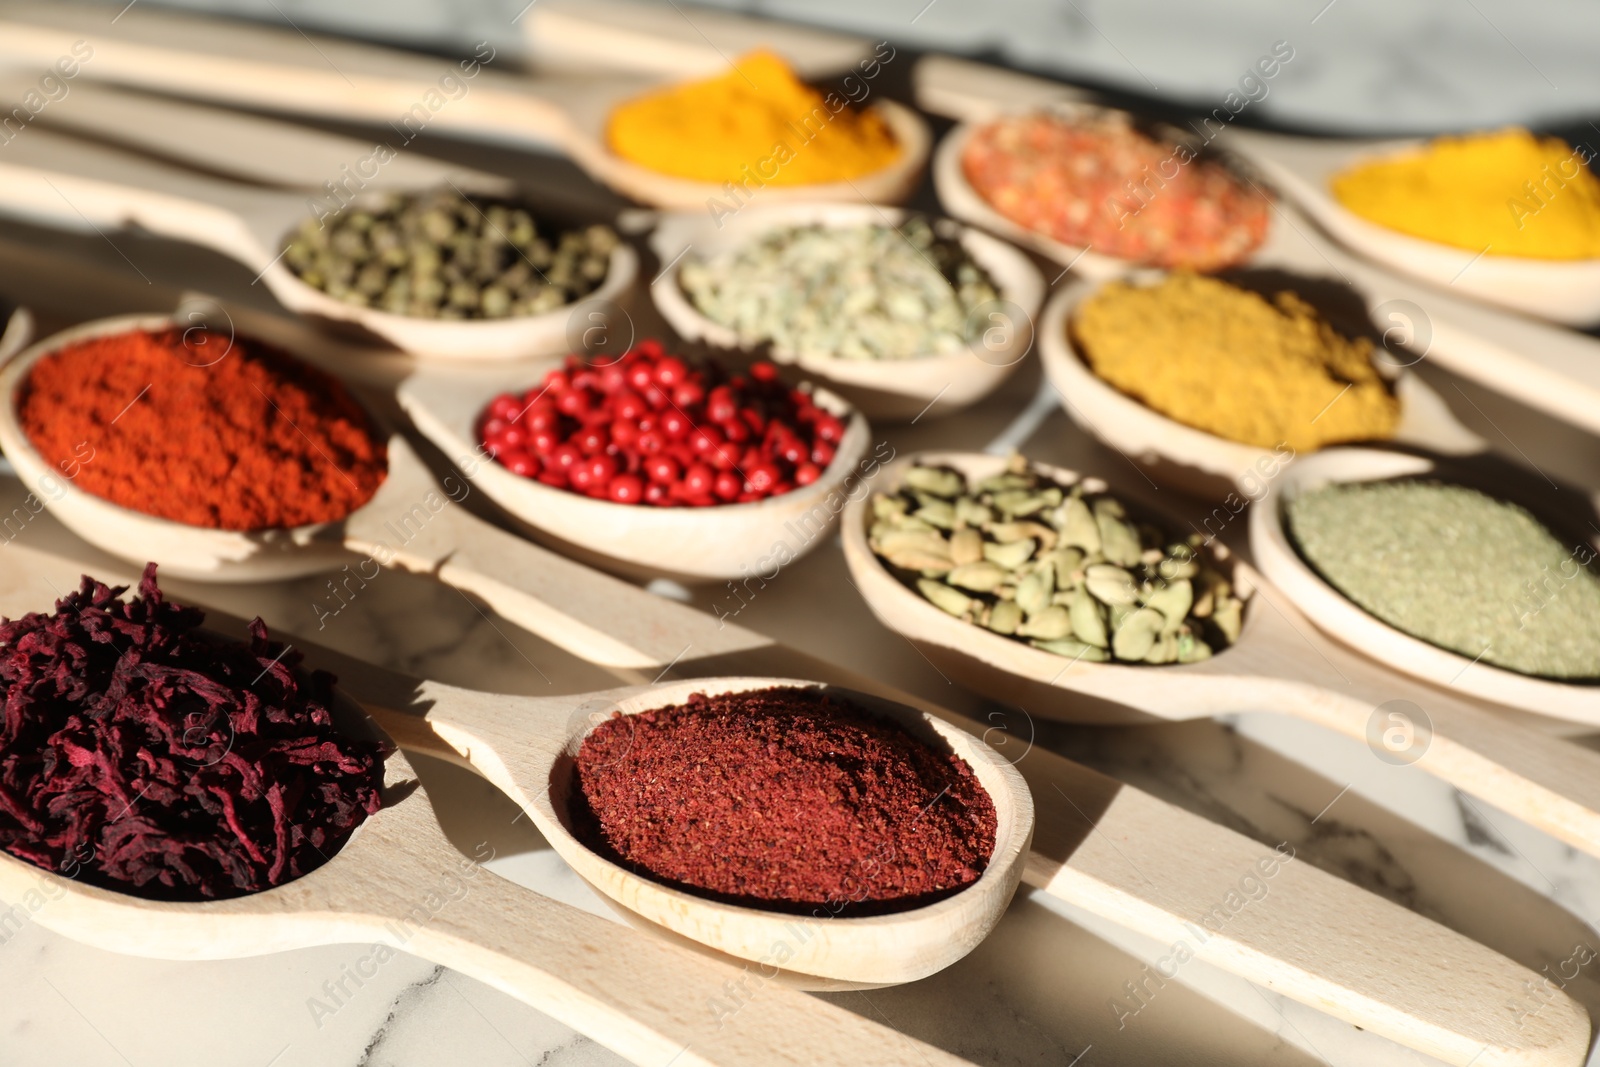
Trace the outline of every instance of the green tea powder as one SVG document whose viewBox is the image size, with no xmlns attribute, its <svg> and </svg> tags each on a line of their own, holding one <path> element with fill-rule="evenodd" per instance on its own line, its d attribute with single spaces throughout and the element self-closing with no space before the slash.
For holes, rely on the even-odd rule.
<svg viewBox="0 0 1600 1067">
<path fill-rule="evenodd" d="M 1527 511 L 1468 488 L 1418 481 L 1335 484 L 1299 496 L 1287 505 L 1287 530 L 1307 562 L 1346 597 L 1391 626 L 1434 645 L 1489 664 L 1530 675 L 1567 680 L 1600 680 L 1600 577 L 1593 568 L 1596 551 L 1586 543 L 1564 544 Z"/>
</svg>

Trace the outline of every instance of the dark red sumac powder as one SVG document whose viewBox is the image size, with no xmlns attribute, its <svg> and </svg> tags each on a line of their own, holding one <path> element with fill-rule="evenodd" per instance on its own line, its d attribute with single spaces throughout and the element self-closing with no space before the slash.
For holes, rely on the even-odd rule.
<svg viewBox="0 0 1600 1067">
<path fill-rule="evenodd" d="M 264 623 L 254 620 L 249 643 L 224 641 L 198 632 L 204 613 L 164 601 L 151 563 L 133 600 L 118 600 L 123 591 L 84 577 L 80 589 L 58 601 L 55 612 L 0 622 L 0 679 L 5 696 L 0 735 L 0 848 L 41 868 L 140 896 L 174 901 L 234 897 L 288 882 L 323 864 L 379 805 L 383 753 L 378 745 L 346 738 L 335 730 L 328 707 L 334 678 L 325 672 L 297 673 L 298 654 L 268 640 Z"/>
<path fill-rule="evenodd" d="M 728 902 L 828 916 L 872 913 L 919 905 L 968 885 L 980 876 L 994 848 L 997 822 L 992 801 L 963 759 L 936 749 L 899 727 L 821 689 L 775 688 L 709 697 L 696 693 L 686 704 L 608 720 L 588 734 L 577 756 L 572 808 L 575 832 L 587 845 L 646 876 Z"/>
</svg>

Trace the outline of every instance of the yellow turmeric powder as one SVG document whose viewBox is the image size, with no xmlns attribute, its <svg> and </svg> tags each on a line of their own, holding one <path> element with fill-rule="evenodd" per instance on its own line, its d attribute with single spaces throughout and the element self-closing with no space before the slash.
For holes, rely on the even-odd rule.
<svg viewBox="0 0 1600 1067">
<path fill-rule="evenodd" d="M 1574 148 L 1558 138 L 1538 138 L 1523 128 L 1490 133 L 1440 138 L 1419 149 L 1353 167 L 1332 179 L 1333 194 L 1347 209 L 1368 220 L 1406 234 L 1487 255 L 1553 260 L 1570 260 L 1600 257 L 1600 181 L 1586 167 L 1594 152 L 1582 144 Z"/>
<path fill-rule="evenodd" d="M 854 111 L 839 93 L 823 94 L 803 83 L 779 56 L 759 50 L 740 58 L 728 74 L 671 87 L 620 104 L 610 115 L 607 128 L 608 147 L 620 157 L 663 174 L 719 184 L 726 182 L 796 186 L 854 179 L 882 169 L 898 157 L 901 149 L 883 118 L 873 111 Z"/>
<path fill-rule="evenodd" d="M 1094 372 L 1117 389 L 1178 422 L 1236 442 L 1270 449 L 1286 445 L 1298 453 L 1337 443 L 1392 437 L 1399 415 L 1399 404 L 1372 362 L 1373 345 L 1365 338 L 1349 339 L 1339 334 L 1308 304 L 1292 292 L 1278 292 L 1272 301 L 1213 277 L 1178 272 L 1149 287 L 1113 281 L 1082 303 L 1070 327 L 1077 348 Z"/>
</svg>

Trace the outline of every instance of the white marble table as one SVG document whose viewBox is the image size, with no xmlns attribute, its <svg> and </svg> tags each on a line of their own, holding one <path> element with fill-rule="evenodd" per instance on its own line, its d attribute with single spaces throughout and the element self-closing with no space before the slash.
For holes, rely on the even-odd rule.
<svg viewBox="0 0 1600 1067">
<path fill-rule="evenodd" d="M 1231 721 L 1102 730 L 1057 726 L 1011 709 L 993 708 L 951 686 L 908 645 L 879 627 L 848 585 L 836 543 L 786 569 L 739 614 L 738 621 L 812 653 L 980 716 L 997 711 L 1016 742 L 1048 746 L 1265 842 L 1290 841 L 1300 857 L 1496 948 L 1535 970 L 1567 960 L 1579 944 L 1600 947 L 1600 865 L 1499 813 L 1481 809 L 1419 771 L 1379 762 L 1365 747 L 1281 719 L 1243 714 Z M 0 1065 L 149 1065 L 500 1065 L 616 1062 L 603 1048 L 485 986 L 401 954 L 356 988 L 348 980 L 331 1015 L 329 989 L 368 948 L 350 946 L 221 963 L 177 964 L 118 957 L 52 935 L 25 915 L 0 927 Z M 840 1004 L 984 1064 L 1311 1064 L 1370 1065 L 1432 1062 L 1194 963 L 1120 1030 L 1111 1003 L 1162 949 L 1024 890 L 991 941 L 947 972 L 905 988 L 833 995 Z M 577 691 L 606 684 L 608 678 L 424 578 L 386 573 L 319 631 L 320 579 L 252 587 L 165 583 L 171 592 L 240 615 L 261 614 L 275 630 L 445 682 L 504 692 Z M 153 285 L 200 285 L 227 299 L 267 306 L 245 270 L 202 253 L 128 235 L 61 235 L 0 223 L 0 290 L 41 308 L 53 324 L 150 306 Z M 606 913 L 503 797 L 464 771 L 418 758 L 419 770 L 455 843 L 470 855 L 481 841 L 495 849 L 494 870 L 578 905 Z M 1115 474 L 1123 459 L 1096 446 L 1045 404 L 1019 425 L 1039 386 L 1031 363 L 993 399 L 957 418 L 888 430 L 900 453 L 931 446 L 981 448 L 1009 433 L 1035 457 Z M 1464 422 L 1558 477 L 1600 471 L 1600 443 L 1424 366 Z M 44 515 L 19 537 L 91 560 L 102 559 Z M 474 157 L 539 181 L 572 181 L 560 164 L 479 153 Z M 1567 990 L 1600 1015 L 1600 967 L 1590 964 Z M 3 512 L 20 490 L 0 478 Z M 700 590 L 695 599 L 708 608 L 718 591 Z"/>
</svg>

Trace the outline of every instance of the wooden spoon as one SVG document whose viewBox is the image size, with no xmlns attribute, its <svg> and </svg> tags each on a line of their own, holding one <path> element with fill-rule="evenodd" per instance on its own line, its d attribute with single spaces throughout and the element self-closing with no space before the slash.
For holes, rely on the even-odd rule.
<svg viewBox="0 0 1600 1067">
<path fill-rule="evenodd" d="M 616 105 L 656 86 L 652 80 L 622 77 L 535 81 L 486 67 L 498 57 L 481 45 L 473 58 L 457 63 L 379 47 L 143 8 L 126 10 L 112 22 L 100 7 L 32 3 L 8 6 L 0 23 L 0 57 L 41 68 L 54 63 L 79 39 L 91 42 L 94 56 L 81 65 L 81 76 L 209 100 L 315 116 L 376 123 L 396 129 L 402 145 L 422 129 L 562 150 L 599 181 L 645 204 L 683 210 L 706 210 L 707 200 L 728 201 L 731 193 L 721 184 L 666 176 L 613 155 L 604 141 L 607 118 Z M 914 111 L 881 97 L 870 105 L 888 125 L 902 151 L 883 169 L 849 181 L 789 186 L 761 185 L 759 175 L 746 191 L 764 201 L 832 199 L 892 203 L 908 198 L 920 178 L 931 142 L 926 125 Z"/>
<path fill-rule="evenodd" d="M 1065 283 L 1048 302 L 1040 326 L 1039 348 L 1044 369 L 1071 420 L 1124 455 L 1154 481 L 1211 501 L 1222 501 L 1235 492 L 1250 500 L 1259 498 L 1281 467 L 1295 459 L 1294 450 L 1285 444 L 1274 450 L 1238 443 L 1186 425 L 1151 408 L 1097 376 L 1080 354 L 1068 326 L 1079 305 L 1103 286 L 1085 281 Z M 1395 365 L 1383 351 L 1375 348 L 1375 365 L 1392 380 L 1402 409 L 1394 440 L 1447 453 L 1468 454 L 1486 451 L 1488 444 L 1461 424 L 1441 397 L 1417 375 Z M 1136 284 L 1155 284 L 1163 272 L 1143 271 L 1131 276 Z"/>
<path fill-rule="evenodd" d="M 80 78 L 69 83 L 70 106 L 46 106 L 32 119 L 36 124 L 113 145 L 134 147 L 201 171 L 256 185 L 268 185 L 304 190 L 329 203 L 326 184 L 364 190 L 408 190 L 452 183 L 484 195 L 513 196 L 517 185 L 507 178 L 408 151 L 379 162 L 377 142 L 332 134 L 307 126 L 238 111 L 159 96 Z M 0 99 L 19 100 L 38 88 L 38 73 L 9 69 L 0 73 Z"/>
<path fill-rule="evenodd" d="M 1000 300 L 975 310 L 966 330 L 973 339 L 965 352 L 889 360 L 864 360 L 772 349 L 772 359 L 793 365 L 839 392 L 872 420 L 902 421 L 946 414 L 965 408 L 992 392 L 1025 357 L 1033 343 L 1033 322 L 1044 294 L 1043 280 L 1030 259 L 1010 246 L 966 227 L 952 230 L 972 259 L 992 277 Z M 656 308 L 681 337 L 727 350 L 752 349 L 734 330 L 704 316 L 685 294 L 678 277 L 687 256 L 708 257 L 729 253 L 778 227 L 817 225 L 838 229 L 866 226 L 898 227 L 908 212 L 874 206 L 817 203 L 754 207 L 719 223 L 700 212 L 664 216 L 652 237 L 652 248 L 668 269 L 649 286 Z"/>
<path fill-rule="evenodd" d="M 90 886 L 0 852 L 0 899 L 45 899 L 33 917 L 57 933 L 110 951 L 173 960 L 229 959 L 339 943 L 386 944 L 477 978 L 573 1027 L 636 1063 L 745 1064 L 839 1062 L 904 1063 L 908 1053 L 953 1065 L 964 1061 L 815 998 L 765 981 L 738 1011 L 718 1010 L 730 983 L 747 979 L 747 970 L 630 930 L 486 872 L 461 855 L 447 840 L 412 769 L 398 750 L 385 761 L 384 808 L 369 818 L 327 864 L 293 882 L 245 897 L 198 903 L 160 902 Z M 548 778 L 591 721 L 571 714 L 582 698 L 485 697 L 340 661 L 341 683 L 383 692 L 411 712 L 381 712 L 385 722 L 426 714 L 467 736 L 476 728 L 516 729 L 521 768 L 540 767 L 547 776 L 532 817 L 550 812 L 546 834 L 567 859 L 584 848 L 564 833 Z M 1032 821 L 1024 786 L 1019 805 L 1000 820 L 1002 831 L 1023 834 L 970 889 L 920 913 L 822 923 L 800 952 L 879 964 L 885 956 L 955 959 L 975 945 L 999 916 L 1017 882 L 1017 857 Z M 3 614 L 13 618 L 50 602 L 50 574 L 71 585 L 70 566 L 39 556 L 46 570 L 6 569 Z M 787 922 L 793 942 L 796 917 L 708 915 L 719 906 L 685 896 L 680 925 L 702 923 L 728 937 Z M 653 696 L 638 687 L 593 696 L 630 714 L 697 687 L 676 684 Z M 1001 761 L 973 764 L 1000 807 L 1019 798 L 993 789 L 1018 777 Z M 384 735 L 357 705 L 341 701 L 348 731 L 381 739 Z M 551 731 L 544 743 L 532 742 L 535 722 Z M 729 680 L 731 688 L 768 685 L 767 680 Z M 224 632 L 242 637 L 244 624 L 234 620 Z"/>
<path fill-rule="evenodd" d="M 1536 974 L 1451 931 L 1275 850 L 1035 746 L 1014 764 L 1032 791 L 1038 819 L 1022 878 L 1040 890 L 1279 993 L 1452 1064 L 1580 1064 L 1588 1047 L 1588 1017 L 1564 994 L 1554 994 L 1536 1014 L 1518 1008 Z M 917 707 L 971 734 L 983 728 L 950 713 L 774 644 L 759 635 L 524 545 L 525 574 L 564 567 L 577 572 L 565 595 L 613 615 L 619 636 L 610 645 L 568 636 L 522 604 L 509 618 L 546 636 L 561 634 L 568 648 L 596 662 L 692 676 L 720 675 L 733 665 L 761 672 L 799 673 Z M 402 744 L 437 753 L 443 744 L 466 747 L 474 764 L 502 783 L 521 780 L 509 763 L 495 770 L 465 729 L 443 725 L 458 715 L 498 717 L 497 702 L 526 699 L 491 697 L 424 683 L 422 691 L 440 713 L 387 715 L 382 708 L 425 709 L 415 683 L 318 650 L 315 658 L 358 689 Z M 18 542 L 0 576 L 33 575 L 67 586 L 81 567 Z M 1270 885 L 1270 906 L 1234 906 L 1247 876 Z M 580 731 L 602 704 L 574 708 L 565 728 Z M 521 732 L 494 743 L 501 757 L 518 752 Z M 535 801 L 535 793 L 518 786 L 519 803 Z"/>
<path fill-rule="evenodd" d="M 842 519 L 843 548 L 853 579 L 870 608 L 885 625 L 908 638 L 953 679 L 987 695 L 1014 700 L 1051 717 L 1080 722 L 1121 724 L 1155 719 L 1180 720 L 1246 711 L 1274 712 L 1308 720 L 1370 744 L 1379 758 L 1415 765 L 1589 854 L 1600 856 L 1600 754 L 1513 725 L 1463 697 L 1414 683 L 1322 637 L 1296 609 L 1295 601 L 1214 544 L 1221 561 L 1231 564 L 1233 585 L 1247 600 L 1243 630 L 1237 642 L 1211 659 L 1196 663 L 1155 667 L 1071 660 L 966 623 L 943 612 L 897 579 L 868 547 L 869 500 L 850 503 Z M 886 470 L 882 485 L 894 485 L 912 462 L 950 466 L 975 481 L 1001 471 L 1005 458 L 967 453 L 926 453 L 899 459 Z M 1420 707 L 1433 726 L 1397 754 L 1384 747 L 1387 709 Z M 1118 497 L 1180 530 L 1184 526 L 1136 491 L 1110 486 Z M 1569 686 L 1563 714 L 1594 714 L 1596 690 Z M 1079 480 L 1075 473 L 1042 465 L 1038 468 L 1065 485 Z M 1557 710 L 1542 699 L 1518 706 L 1537 713 Z M 1384 645 L 1361 645 L 1367 655 L 1385 655 Z M 1108 489 L 1096 479 L 1083 479 L 1090 492 Z M 1094 699 L 1065 699 L 1063 691 Z"/>
<path fill-rule="evenodd" d="M 1325 237 L 1290 205 L 1277 203 L 1267 239 L 1248 265 L 1324 274 L 1331 270 L 1362 294 L 1375 321 L 1413 353 L 1535 409 L 1552 413 L 1581 428 L 1600 433 L 1600 340 L 1479 305 L 1459 281 L 1452 288 L 1463 295 L 1418 284 L 1353 255 Z M 978 124 L 1010 111 L 1044 107 L 1082 114 L 1108 110 L 1089 104 L 1083 91 L 1057 83 L 939 56 L 922 58 L 916 70 L 918 100 L 926 107 L 964 120 L 939 143 L 932 169 L 941 204 L 953 216 L 1011 239 L 1090 279 L 1102 281 L 1139 265 L 1067 246 L 1017 225 L 995 211 L 966 181 L 959 162 L 963 147 Z M 1214 145 L 1226 150 L 1247 132 L 1230 127 L 1217 136 Z M 1484 266 L 1481 259 L 1461 281 Z M 1250 134 L 1258 140 L 1276 135 Z"/>
<path fill-rule="evenodd" d="M 0 365 L 25 347 L 31 339 L 33 324 L 31 313 L 25 308 L 0 306 Z"/>
<path fill-rule="evenodd" d="M 1478 698 L 1600 728 L 1600 687 L 1529 676 L 1446 650 L 1399 631 L 1358 607 L 1321 578 L 1295 550 L 1283 526 L 1284 506 L 1297 495 L 1328 484 L 1434 476 L 1453 483 L 1475 486 L 1540 513 L 1551 494 L 1532 495 L 1525 482 L 1485 476 L 1483 471 L 1436 458 L 1370 448 L 1336 448 L 1308 457 L 1272 484 L 1250 514 L 1251 545 L 1258 568 L 1278 589 L 1325 633 L 1353 649 L 1382 649 L 1385 664 L 1440 687 L 1460 686 Z M 1600 535 L 1584 532 L 1592 550 L 1600 551 Z"/>
<path fill-rule="evenodd" d="M 157 234 L 211 248 L 259 272 L 258 277 L 285 307 L 305 317 L 354 325 L 420 357 L 458 360 L 506 359 L 570 351 L 569 326 L 585 307 L 608 307 L 630 289 L 637 269 L 637 254 L 623 242 L 612 252 L 605 282 L 580 302 L 538 315 L 500 320 L 445 320 L 403 316 L 346 303 L 304 283 L 281 262 L 282 250 L 293 229 L 309 216 L 305 194 L 268 190 L 211 178 L 45 130 L 31 129 L 8 144 L 0 165 L 0 211 L 73 228 L 138 225 Z"/>
<path fill-rule="evenodd" d="M 1340 242 L 1373 261 L 1439 287 L 1449 287 L 1477 299 L 1570 326 L 1586 327 L 1600 321 L 1600 258 L 1559 261 L 1496 254 L 1493 249 L 1463 249 L 1402 233 L 1372 222 L 1348 210 L 1331 195 L 1331 180 L 1342 171 L 1426 146 L 1426 139 L 1359 141 L 1305 138 L 1241 129 L 1230 131 L 1229 145 Z M 1587 168 L 1579 156 L 1574 162 L 1580 171 Z"/>
<path fill-rule="evenodd" d="M 389 475 L 374 497 L 342 522 L 263 531 L 230 531 L 194 526 L 125 508 L 80 489 L 54 471 L 23 432 L 17 407 L 20 390 L 34 364 L 71 342 L 136 330 L 185 329 L 190 323 L 165 315 L 115 317 L 82 324 L 36 343 L 0 370 L 0 444 L 23 480 L 70 527 L 99 548 L 135 563 L 154 561 L 173 574 L 205 581 L 270 581 L 336 570 L 356 553 L 380 564 L 421 561 L 453 539 L 448 582 L 475 588 L 493 580 L 476 569 L 499 570 L 488 550 L 475 565 L 464 561 L 496 540 L 492 527 L 454 508 L 475 483 L 534 529 L 622 570 L 700 580 L 739 578 L 799 521 L 814 533 L 795 554 L 814 547 L 838 516 L 827 503 L 849 479 L 859 479 L 869 433 L 865 421 L 830 393 L 817 393 L 818 405 L 845 419 L 848 427 L 832 461 L 817 482 L 762 501 L 701 508 L 658 508 L 597 500 L 518 476 L 490 459 L 473 432 L 481 412 L 498 392 L 536 385 L 537 372 L 525 366 L 476 374 L 418 375 L 404 384 L 401 398 L 420 426 L 466 470 L 465 481 L 452 478 L 438 486 L 404 439 L 392 434 L 388 444 Z M 291 330 L 264 338 L 294 350 L 297 337 Z M 713 555 L 703 551 L 708 540 L 723 547 Z M 452 516 L 441 525 L 434 520 L 448 509 Z M 214 357 L 200 352 L 196 364 Z M 818 529 L 814 513 L 827 519 Z"/>
</svg>

